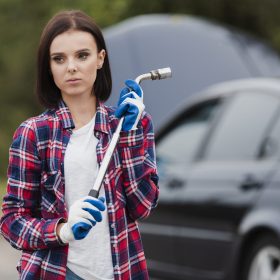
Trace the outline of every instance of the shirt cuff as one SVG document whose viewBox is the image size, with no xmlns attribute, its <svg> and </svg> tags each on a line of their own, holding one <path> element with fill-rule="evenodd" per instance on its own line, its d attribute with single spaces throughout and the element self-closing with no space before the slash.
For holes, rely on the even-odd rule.
<svg viewBox="0 0 280 280">
<path fill-rule="evenodd" d="M 63 243 L 60 239 L 56 232 L 57 225 L 62 222 L 65 222 L 65 219 L 61 218 L 58 219 L 46 220 L 45 225 L 44 223 L 43 230 L 44 240 L 45 244 L 49 247 L 56 247 L 68 244 Z"/>
</svg>

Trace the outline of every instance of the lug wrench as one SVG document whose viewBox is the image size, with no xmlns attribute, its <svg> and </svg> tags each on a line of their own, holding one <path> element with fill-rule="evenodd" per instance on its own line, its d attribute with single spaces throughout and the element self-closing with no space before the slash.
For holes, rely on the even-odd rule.
<svg viewBox="0 0 280 280">
<path fill-rule="evenodd" d="M 99 197 L 99 192 L 106 173 L 109 164 L 116 146 L 118 142 L 124 119 L 122 116 L 115 131 L 112 137 L 112 139 L 106 152 L 103 159 L 93 187 L 90 191 L 88 195 L 97 198 Z M 139 84 L 144 80 L 156 80 L 165 79 L 173 76 L 170 68 L 168 67 L 169 68 L 164 68 L 150 71 L 149 73 L 146 73 L 139 76 L 134 80 Z"/>
</svg>

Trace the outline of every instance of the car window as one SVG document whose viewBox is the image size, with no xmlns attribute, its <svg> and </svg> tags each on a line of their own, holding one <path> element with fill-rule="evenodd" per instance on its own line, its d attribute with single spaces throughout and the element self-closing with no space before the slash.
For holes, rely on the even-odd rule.
<svg viewBox="0 0 280 280">
<path fill-rule="evenodd" d="M 170 163 L 174 162 L 179 163 L 187 163 L 192 161 L 205 134 L 209 126 L 210 122 L 218 108 L 218 100 L 214 101 L 208 102 L 197 107 L 191 109 L 186 112 L 180 121 L 174 123 L 174 127 L 157 143 L 157 155 L 158 161 L 166 163 Z"/>
<path fill-rule="evenodd" d="M 267 137 L 264 140 L 261 149 L 260 154 L 260 158 L 265 159 L 276 158 L 274 159 L 279 158 L 280 152 L 280 117 L 278 113 L 278 116 L 274 124 L 273 125 L 271 130 Z"/>
<path fill-rule="evenodd" d="M 242 92 L 234 96 L 231 101 L 218 125 L 216 130 L 209 141 L 205 154 L 205 160 L 250 160 L 256 158 L 259 154 L 260 148 L 266 133 L 267 133 L 272 120 L 279 106 L 279 100 L 275 96 L 267 94 L 248 92 Z"/>
</svg>

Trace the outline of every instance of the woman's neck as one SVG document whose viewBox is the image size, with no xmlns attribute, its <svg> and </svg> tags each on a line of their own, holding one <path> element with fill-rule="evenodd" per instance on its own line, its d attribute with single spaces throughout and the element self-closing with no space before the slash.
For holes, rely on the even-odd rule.
<svg viewBox="0 0 280 280">
<path fill-rule="evenodd" d="M 64 100 L 68 107 L 70 111 L 75 125 L 75 129 L 78 129 L 90 122 L 96 112 L 96 104 L 97 104 L 95 95 L 94 97 L 92 94 L 89 98 L 82 99 L 80 98 L 76 98 L 78 99 L 73 98 L 65 100 L 65 97 Z"/>
</svg>

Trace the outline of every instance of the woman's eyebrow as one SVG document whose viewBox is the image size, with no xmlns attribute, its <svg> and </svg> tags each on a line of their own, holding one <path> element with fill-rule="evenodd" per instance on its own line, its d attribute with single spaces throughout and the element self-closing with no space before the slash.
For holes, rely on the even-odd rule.
<svg viewBox="0 0 280 280">
<path fill-rule="evenodd" d="M 84 52 L 85 51 L 90 52 L 90 49 L 86 48 L 82 48 L 84 49 L 80 49 L 74 52 L 77 53 Z M 55 53 L 51 53 L 50 56 L 62 55 L 66 54 L 63 52 L 53 52 Z"/>
<path fill-rule="evenodd" d="M 53 52 L 55 53 L 51 53 L 50 56 L 63 55 L 65 53 L 61 52 Z"/>
<path fill-rule="evenodd" d="M 75 52 L 76 53 L 87 51 L 88 52 L 91 50 L 87 48 L 83 48 L 85 49 L 80 49 Z"/>
</svg>

